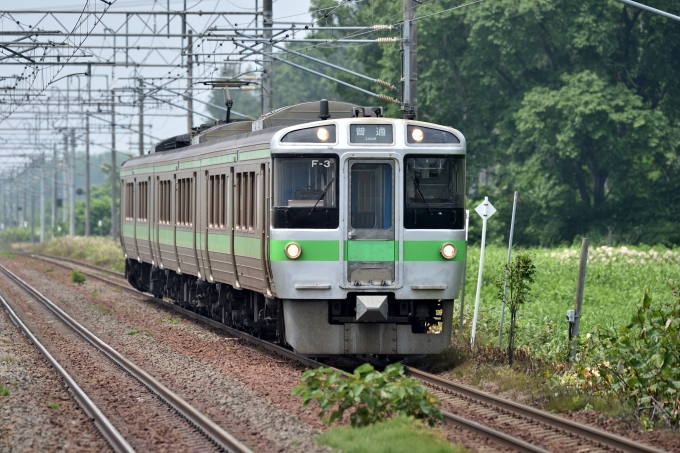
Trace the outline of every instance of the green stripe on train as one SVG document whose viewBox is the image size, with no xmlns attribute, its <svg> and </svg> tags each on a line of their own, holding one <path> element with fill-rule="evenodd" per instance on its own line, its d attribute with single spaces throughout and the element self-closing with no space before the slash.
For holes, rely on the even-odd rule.
<svg viewBox="0 0 680 453">
<path fill-rule="evenodd" d="M 346 241 L 344 249 L 345 250 L 344 257 L 344 261 L 366 261 L 377 262 L 394 261 L 398 260 L 398 242 L 386 240 L 381 241 L 371 240 L 357 240 L 353 241 Z"/>
<path fill-rule="evenodd" d="M 302 261 L 339 261 L 340 242 L 336 240 L 296 240 L 295 242 L 301 246 L 302 252 L 300 256 L 297 260 Z M 294 241 L 286 240 L 272 240 L 270 244 L 270 259 L 273 261 L 285 261 L 290 259 L 285 254 L 284 249 L 287 244 Z"/>
<path fill-rule="evenodd" d="M 454 244 L 458 251 L 456 255 L 451 261 L 464 261 L 466 256 L 466 244 L 464 240 L 444 241 L 440 240 L 438 241 L 404 241 L 403 256 L 404 254 L 404 261 L 450 261 L 445 259 L 444 259 L 440 252 L 441 246 L 446 243 L 450 243 Z"/>
<path fill-rule="evenodd" d="M 234 236 L 234 254 L 240 256 L 255 258 L 259 259 L 261 251 L 261 240 L 258 238 L 239 236 Z"/>
</svg>

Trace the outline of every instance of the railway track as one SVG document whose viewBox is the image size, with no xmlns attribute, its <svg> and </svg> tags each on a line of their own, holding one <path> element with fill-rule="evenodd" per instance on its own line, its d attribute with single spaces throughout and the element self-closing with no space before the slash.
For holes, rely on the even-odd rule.
<svg viewBox="0 0 680 453">
<path fill-rule="evenodd" d="M 107 358 L 118 368 L 133 378 L 160 401 L 164 407 L 172 409 L 160 414 L 163 422 L 184 424 L 188 422 L 195 434 L 203 440 L 193 440 L 189 432 L 189 447 L 203 451 L 207 448 L 234 453 L 252 453 L 252 451 L 207 417 L 142 369 L 126 358 L 72 318 L 53 302 L 8 269 L 0 264 L 0 271 L 14 284 L 39 303 L 57 320 L 81 337 Z M 97 427 L 116 452 L 135 452 L 133 448 L 68 374 L 64 369 L 37 340 L 35 335 L 19 318 L 6 301 L 2 299 L 3 304 L 13 320 L 31 339 L 55 368 L 65 379 L 68 387 L 73 391 L 76 399 L 89 416 L 93 418 Z M 118 385 L 118 378 L 114 376 L 106 376 L 106 380 L 113 385 Z"/>
<path fill-rule="evenodd" d="M 572 421 L 556 415 L 432 375 L 410 367 L 405 367 L 407 375 L 423 382 L 437 394 L 447 407 L 467 416 L 463 417 L 446 410 L 444 414 L 447 423 L 473 432 L 513 451 L 537 453 L 577 451 L 582 452 L 629 452 L 662 453 L 660 449 L 587 425 Z M 235 329 L 174 304 L 143 293 L 149 300 L 192 319 L 221 330 L 275 353 L 313 368 L 325 366 L 318 361 L 301 356 L 290 350 Z M 41 255 L 33 255 L 40 259 L 68 269 L 73 269 L 62 262 L 120 278 L 124 278 L 123 274 L 71 259 Z M 131 293 L 141 295 L 134 288 L 87 271 L 89 276 Z M 523 432 L 527 433 L 528 441 L 517 437 Z"/>
</svg>

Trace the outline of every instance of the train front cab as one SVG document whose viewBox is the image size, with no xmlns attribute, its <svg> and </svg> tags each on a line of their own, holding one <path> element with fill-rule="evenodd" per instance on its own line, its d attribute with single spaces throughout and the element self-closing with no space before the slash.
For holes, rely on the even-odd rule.
<svg viewBox="0 0 680 453">
<path fill-rule="evenodd" d="M 458 297 L 465 261 L 466 249 L 464 225 L 465 199 L 465 141 L 458 131 L 429 124 L 380 118 L 340 120 L 280 131 L 272 140 L 273 170 L 273 200 L 270 256 L 277 297 L 283 300 L 286 340 L 300 353 L 316 356 L 369 354 L 396 357 L 439 353 L 449 345 L 451 336 L 454 300 Z"/>
</svg>

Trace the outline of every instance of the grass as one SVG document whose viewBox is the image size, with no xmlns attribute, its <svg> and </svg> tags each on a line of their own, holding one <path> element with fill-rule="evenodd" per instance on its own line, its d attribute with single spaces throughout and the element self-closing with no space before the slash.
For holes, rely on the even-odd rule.
<svg viewBox="0 0 680 453">
<path fill-rule="evenodd" d="M 147 332 L 149 331 L 145 332 L 144 331 L 144 335 L 148 337 L 152 337 L 155 335 L 151 332 Z"/>
<path fill-rule="evenodd" d="M 0 396 L 9 396 L 10 392 L 8 387 L 2 384 L 0 384 Z"/>
<path fill-rule="evenodd" d="M 90 294 L 94 297 L 98 297 L 100 295 L 99 291 L 96 290 L 94 291 Z"/>
<path fill-rule="evenodd" d="M 168 318 L 166 317 L 161 319 L 161 322 L 168 323 L 172 325 L 176 325 L 180 323 L 182 319 L 178 317 L 176 318 Z"/>
<path fill-rule="evenodd" d="M 598 324 L 619 326 L 627 324 L 641 300 L 644 291 L 648 289 L 654 300 L 667 299 L 670 293 L 667 281 L 680 277 L 680 251 L 646 247 L 590 247 L 580 331 L 585 334 Z M 566 310 L 574 308 L 580 249 L 572 247 L 551 249 L 541 248 L 530 249 L 537 271 L 536 280 L 533 285 L 535 301 L 521 309 L 518 318 L 519 329 L 516 345 L 531 349 L 534 355 L 542 357 L 552 357 L 553 351 L 566 342 L 567 333 Z M 487 246 L 486 250 L 478 320 L 477 344 L 497 344 L 501 304 L 492 283 L 492 277 L 501 275 L 501 268 L 507 257 L 507 249 L 499 246 Z M 479 247 L 472 246 L 467 265 L 465 331 L 469 336 L 475 297 L 479 263 Z"/>
<path fill-rule="evenodd" d="M 96 305 L 93 307 L 98 311 L 104 314 L 110 314 L 110 309 L 107 308 L 102 306 Z"/>
<path fill-rule="evenodd" d="M 140 333 L 142 331 L 138 329 L 133 329 L 135 330 L 131 330 L 127 332 L 127 335 L 135 335 Z"/>
<path fill-rule="evenodd" d="M 54 270 L 54 268 L 50 268 L 52 267 L 46 269 L 42 272 L 47 273 L 52 273 Z"/>
<path fill-rule="evenodd" d="M 28 251 L 75 259 L 84 261 L 119 272 L 123 272 L 125 267 L 125 262 L 123 253 L 120 244 L 108 237 L 84 236 L 63 236 L 43 243 L 31 246 L 30 244 L 22 244 L 19 248 Z"/>
<path fill-rule="evenodd" d="M 87 276 L 83 273 L 77 270 L 78 269 L 73 269 L 70 276 L 70 280 L 74 283 L 80 285 L 84 284 L 87 279 Z"/>
<path fill-rule="evenodd" d="M 449 443 L 439 431 L 404 416 L 400 416 L 390 420 L 370 426 L 361 428 L 352 428 L 348 426 L 337 426 L 322 433 L 318 439 L 319 443 L 329 446 L 344 453 L 361 453 L 365 452 L 378 453 L 461 453 L 469 451 L 461 447 Z"/>
<path fill-rule="evenodd" d="M 4 362 L 13 363 L 18 362 L 18 360 L 16 357 L 9 355 L 1 357 L 0 358 L 0 362 Z"/>
<path fill-rule="evenodd" d="M 49 403 L 48 406 L 50 408 L 56 410 L 60 409 L 60 405 L 57 403 L 51 402 L 53 403 Z"/>
</svg>

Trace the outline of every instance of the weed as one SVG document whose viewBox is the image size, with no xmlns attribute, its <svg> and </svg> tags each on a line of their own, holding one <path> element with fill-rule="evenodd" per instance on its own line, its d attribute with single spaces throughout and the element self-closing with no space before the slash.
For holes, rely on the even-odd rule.
<svg viewBox="0 0 680 453">
<path fill-rule="evenodd" d="M 176 318 L 168 318 L 166 317 L 161 319 L 161 322 L 168 323 L 172 325 L 176 325 L 180 323 L 182 319 L 178 317 Z"/>
<path fill-rule="evenodd" d="M 9 388 L 2 384 L 0 384 L 0 396 L 8 396 L 9 394 Z"/>
<path fill-rule="evenodd" d="M 100 294 L 98 290 L 93 291 L 91 294 L 93 297 L 98 297 Z"/>
<path fill-rule="evenodd" d="M 16 357 L 9 355 L 1 357 L 0 358 L 0 362 L 14 363 L 19 361 L 18 360 Z"/>
<path fill-rule="evenodd" d="M 154 336 L 152 332 L 144 332 L 144 335 L 148 337 L 152 337 Z"/>
<path fill-rule="evenodd" d="M 11 384 L 16 387 L 17 385 L 18 387 L 18 382 L 16 381 L 15 381 Z"/>
<path fill-rule="evenodd" d="M 436 430 L 428 427 L 423 423 L 402 415 L 381 423 L 366 427 L 356 428 L 345 426 L 334 427 L 322 433 L 319 437 L 319 442 L 332 447 L 338 451 L 346 453 L 361 453 L 369 451 L 375 453 L 463 453 L 469 451 L 460 446 L 451 444 Z"/>
<path fill-rule="evenodd" d="M 50 408 L 56 410 L 60 409 L 60 405 L 57 403 L 51 402 L 53 403 L 49 403 L 48 406 Z"/>
<path fill-rule="evenodd" d="M 73 269 L 71 273 L 70 279 L 71 281 L 72 282 L 76 284 L 81 285 L 87 280 L 87 276 L 83 273 L 77 270 L 78 269 Z"/>
<path fill-rule="evenodd" d="M 301 395 L 305 407 L 314 399 L 321 409 L 319 416 L 323 418 L 330 411 L 330 416 L 324 419 L 327 424 L 342 418 L 345 411 L 352 410 L 349 418 L 352 426 L 365 426 L 383 421 L 394 414 L 398 413 L 424 420 L 433 425 L 436 420 L 443 420 L 443 414 L 437 406 L 440 400 L 413 379 L 405 377 L 403 366 L 399 363 L 388 365 L 383 372 L 376 371 L 371 364 L 365 363 L 355 369 L 354 374 L 349 374 L 324 367 L 306 371 L 301 378 L 302 382 L 292 391 L 292 395 Z"/>
<path fill-rule="evenodd" d="M 98 311 L 104 314 L 110 314 L 110 309 L 107 308 L 102 306 L 96 305 L 93 307 Z"/>
<path fill-rule="evenodd" d="M 7 338 L 1 337 L 0 338 L 0 342 L 8 344 L 11 343 L 11 340 Z"/>
<path fill-rule="evenodd" d="M 140 333 L 142 331 L 138 329 L 133 329 L 135 330 L 131 330 L 127 332 L 127 335 L 135 335 Z"/>
<path fill-rule="evenodd" d="M 50 268 L 52 267 L 46 269 L 42 272 L 47 273 L 52 273 L 54 270 L 54 268 Z"/>
</svg>

